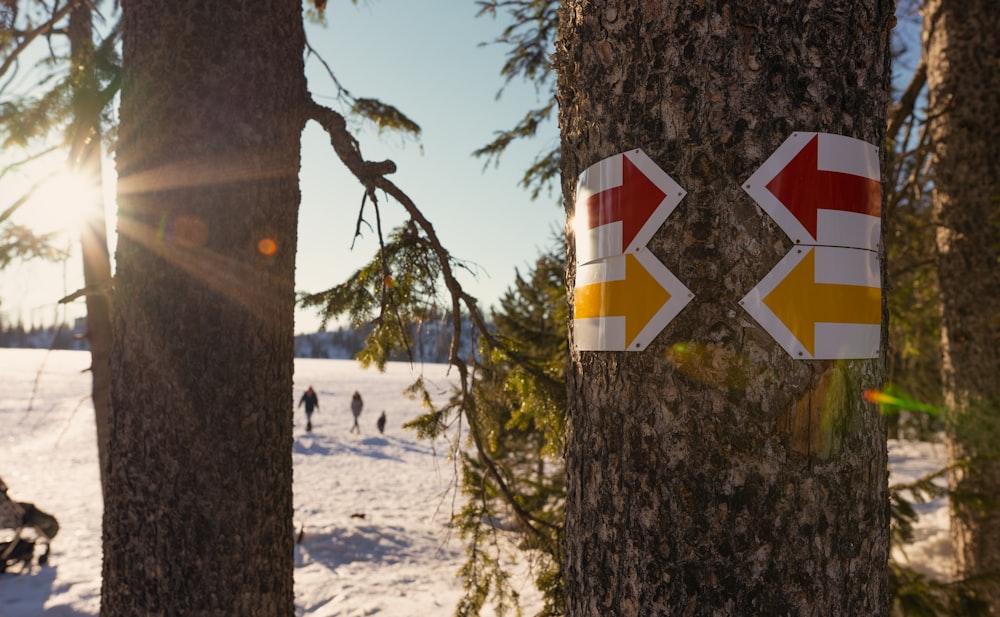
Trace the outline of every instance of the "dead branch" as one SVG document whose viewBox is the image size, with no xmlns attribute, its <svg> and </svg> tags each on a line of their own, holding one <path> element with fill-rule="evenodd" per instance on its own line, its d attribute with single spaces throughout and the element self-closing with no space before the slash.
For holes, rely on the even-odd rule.
<svg viewBox="0 0 1000 617">
<path fill-rule="evenodd" d="M 348 131 L 342 115 L 309 99 L 307 106 L 307 118 L 318 122 L 328 134 L 337 155 L 364 187 L 366 197 L 376 201 L 375 189 L 380 190 L 402 205 L 412 219 L 424 233 L 431 248 L 437 258 L 445 285 L 451 297 L 452 333 L 448 362 L 458 370 L 462 401 L 469 401 L 472 397 L 468 364 L 459 356 L 458 350 L 461 337 L 461 308 L 464 306 L 479 333 L 491 347 L 501 349 L 517 363 L 548 382 L 552 378 L 537 369 L 521 355 L 504 345 L 489 331 L 476 299 L 464 290 L 454 274 L 452 257 L 440 241 L 433 226 L 408 195 L 384 176 L 395 171 L 397 166 L 391 161 L 373 162 L 364 160 L 358 142 Z M 557 530 L 557 526 L 536 517 L 521 507 L 494 461 L 488 455 L 478 428 L 470 416 L 471 434 L 479 456 L 523 525 L 542 541 L 551 541 L 549 536 L 540 527 Z"/>
<path fill-rule="evenodd" d="M 927 67 L 925 62 L 922 58 L 911 79 L 910 83 L 904 91 L 898 103 L 891 107 L 887 129 L 887 135 L 893 139 L 907 117 L 912 114 L 917 99 L 926 82 L 927 77 L 926 73 Z"/>
<path fill-rule="evenodd" d="M 40 36 L 54 32 L 57 23 L 75 9 L 78 5 L 84 5 L 89 4 L 82 0 L 75 2 L 69 2 L 64 6 L 55 10 L 50 18 L 45 22 L 33 29 L 24 32 L 21 42 L 13 49 L 9 55 L 0 66 L 0 77 L 2 77 L 18 59 L 23 51 L 36 39 Z"/>
<path fill-rule="evenodd" d="M 443 278 L 452 300 L 452 340 L 449 352 L 451 364 L 458 369 L 464 384 L 468 368 L 458 355 L 459 342 L 461 338 L 461 307 L 465 307 L 476 329 L 491 348 L 500 349 L 514 361 L 545 383 L 552 383 L 552 378 L 532 365 L 523 355 L 505 345 L 489 331 L 483 315 L 478 306 L 478 299 L 466 292 L 456 278 L 452 267 L 453 259 L 439 239 L 432 224 L 424 215 L 408 195 L 384 176 L 396 172 L 396 164 L 390 160 L 376 162 L 363 160 L 358 141 L 349 133 L 344 117 L 336 111 L 308 99 L 306 107 L 306 117 L 319 123 L 329 135 L 332 146 L 340 159 L 365 188 L 365 196 L 373 201 L 377 199 L 375 191 L 380 190 L 401 204 L 411 218 L 425 234 L 441 268 Z"/>
</svg>

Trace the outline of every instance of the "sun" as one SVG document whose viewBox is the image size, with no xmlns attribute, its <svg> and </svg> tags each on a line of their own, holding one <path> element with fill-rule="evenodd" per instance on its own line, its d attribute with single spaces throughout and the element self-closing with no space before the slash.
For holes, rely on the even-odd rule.
<svg viewBox="0 0 1000 617">
<path fill-rule="evenodd" d="M 100 187 L 83 175 L 70 170 L 60 170 L 38 184 L 30 197 L 17 211 L 16 221 L 38 234 L 57 234 L 76 235 L 94 212 L 103 212 L 103 202 Z"/>
</svg>

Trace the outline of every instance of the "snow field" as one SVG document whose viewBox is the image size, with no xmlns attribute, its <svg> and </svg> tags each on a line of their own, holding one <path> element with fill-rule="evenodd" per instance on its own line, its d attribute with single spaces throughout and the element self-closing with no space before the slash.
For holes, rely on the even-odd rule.
<svg viewBox="0 0 1000 617">
<path fill-rule="evenodd" d="M 310 384 L 318 391 L 320 406 L 313 416 L 313 433 L 306 434 L 304 408 L 295 407 L 294 480 L 294 530 L 303 532 L 303 541 L 295 547 L 295 598 L 297 616 L 323 617 L 451 615 L 461 594 L 461 582 L 454 577 L 465 556 L 462 542 L 450 525 L 451 513 L 461 506 L 462 496 L 455 497 L 455 465 L 448 457 L 449 443 L 420 441 L 401 425 L 421 413 L 419 402 L 402 395 L 421 369 L 432 393 L 444 401 L 450 381 L 446 365 L 411 366 L 405 363 L 390 363 L 385 373 L 362 369 L 355 361 L 297 359 L 293 405 Z M 0 349 L 0 473 L 15 500 L 32 502 L 57 517 L 62 528 L 53 543 L 50 564 L 23 575 L 0 575 L 0 617 L 96 617 L 99 613 L 101 560 L 101 504 L 92 406 L 89 399 L 89 356 L 86 352 Z M 911 566 L 923 573 L 943 579 L 948 577 L 950 562 L 946 499 L 916 506 L 921 514 L 914 543 L 905 550 Z M 890 441 L 891 483 L 911 481 L 944 465 L 944 447 L 922 442 Z M 539 600 L 531 588 L 528 564 L 513 564 L 529 614 Z M 359 421 L 361 435 L 348 433 L 353 423 L 348 401 L 356 389 L 366 402 Z M 374 423 L 384 409 L 388 419 L 384 436 L 379 434 Z"/>
</svg>

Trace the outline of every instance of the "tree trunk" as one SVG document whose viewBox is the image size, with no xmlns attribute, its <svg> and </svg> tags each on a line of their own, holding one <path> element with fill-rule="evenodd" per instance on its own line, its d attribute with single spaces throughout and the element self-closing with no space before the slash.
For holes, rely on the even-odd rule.
<svg viewBox="0 0 1000 617">
<path fill-rule="evenodd" d="M 568 387 L 566 564 L 568 613 L 571 617 L 615 615 L 814 615 L 830 616 L 887 615 L 888 508 L 885 427 L 877 410 L 862 399 L 863 390 L 880 386 L 884 372 L 884 347 L 879 359 L 839 361 L 795 360 L 740 307 L 740 301 L 794 245 L 740 186 L 795 130 L 835 133 L 878 145 L 883 141 L 888 100 L 891 1 L 863 0 L 718 3 L 665 1 L 634 3 L 574 0 L 564 3 L 557 56 L 564 190 L 569 221 L 575 216 L 575 186 L 582 170 L 612 155 L 639 147 L 688 192 L 647 248 L 695 294 L 692 302 L 641 352 L 580 351 L 572 343 Z M 567 267 L 571 290 L 577 275 L 572 225 L 568 226 Z"/>
<path fill-rule="evenodd" d="M 947 407 L 955 411 L 957 422 L 951 424 L 949 454 L 952 462 L 972 460 L 972 466 L 954 468 L 950 475 L 951 489 L 967 495 L 982 495 L 993 502 L 988 509 L 964 499 L 953 499 L 951 524 L 956 576 L 962 579 L 992 573 L 994 578 L 980 581 L 975 587 L 994 615 L 1000 614 L 1000 508 L 995 502 L 1000 490 L 1000 464 L 996 442 L 1000 419 L 1000 243 L 1000 124 L 1000 6 L 993 0 L 927 0 L 924 9 L 924 41 L 928 63 L 928 101 L 931 112 L 930 131 L 935 154 L 933 202 L 938 222 L 938 273 L 942 304 L 942 335 L 944 398 Z"/>
<path fill-rule="evenodd" d="M 101 109 L 94 57 L 92 10 L 89 4 L 80 4 L 70 13 L 69 34 L 71 48 L 73 84 L 73 124 L 71 138 L 70 166 L 93 187 L 93 194 L 81 197 L 89 200 L 79 206 L 87 210 L 80 233 L 80 237 L 87 311 L 86 333 L 91 355 L 92 399 L 94 408 L 102 493 L 106 495 L 110 407 L 111 306 L 110 301 L 111 269 L 102 192 L 101 153 Z"/>
<path fill-rule="evenodd" d="M 299 2 L 133 1 L 123 4 L 123 82 L 118 157 L 120 214 L 116 262 L 109 490 L 104 514 L 103 617 L 146 615 L 293 615 L 292 438 L 293 313 L 300 142 L 306 89 L 303 68 L 304 36 Z"/>
</svg>

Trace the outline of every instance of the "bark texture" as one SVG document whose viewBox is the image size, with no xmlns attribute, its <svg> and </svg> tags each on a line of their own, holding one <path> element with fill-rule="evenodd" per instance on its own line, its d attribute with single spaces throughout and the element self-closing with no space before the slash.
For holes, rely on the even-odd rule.
<svg viewBox="0 0 1000 617">
<path fill-rule="evenodd" d="M 104 521 L 102 616 L 219 615 L 291 616 L 293 612 L 292 437 L 293 314 L 299 158 L 305 91 L 301 5 L 295 2 L 135 0 L 124 4 L 123 83 L 118 158 L 120 210 L 116 259 L 113 368 L 109 484 Z"/>
<path fill-rule="evenodd" d="M 740 186 L 793 131 L 822 131 L 882 144 L 888 103 L 889 39 L 894 5 L 886 0 L 711 2 L 575 0 L 564 3 L 557 56 L 564 190 L 568 219 L 574 216 L 575 183 L 581 171 L 605 157 L 640 147 L 687 191 L 687 196 L 649 243 L 649 249 L 696 294 L 694 300 L 643 352 L 571 352 L 567 453 L 568 490 L 566 544 L 568 614 L 572 616 L 689 615 L 887 615 L 888 499 L 884 425 L 876 409 L 862 400 L 863 389 L 881 385 L 884 361 L 794 361 L 740 306 L 739 301 L 792 247 L 791 242 Z M 570 289 L 575 277 L 575 242 L 569 225 L 567 246 Z"/>
<path fill-rule="evenodd" d="M 938 272 L 942 304 L 942 363 L 946 405 L 957 412 L 957 427 L 951 434 L 949 454 L 953 462 L 973 460 L 972 466 L 955 468 L 951 474 L 952 489 L 965 494 L 980 494 L 994 501 L 988 509 L 960 499 L 953 500 L 951 527 L 957 578 L 994 574 L 994 580 L 984 580 L 976 586 L 981 599 L 987 602 L 993 615 L 1000 614 L 1000 510 L 994 500 L 1000 492 L 1000 465 L 997 461 L 996 431 L 985 442 L 976 440 L 986 426 L 1000 427 L 1000 201 L 1000 33 L 1000 4 L 990 0 L 927 0 L 924 9 L 924 41 L 927 60 L 928 100 L 931 112 L 930 130 L 934 151 L 934 205 L 938 223 Z"/>
</svg>

